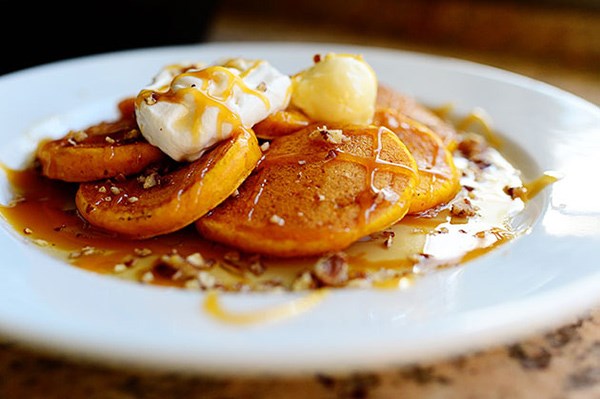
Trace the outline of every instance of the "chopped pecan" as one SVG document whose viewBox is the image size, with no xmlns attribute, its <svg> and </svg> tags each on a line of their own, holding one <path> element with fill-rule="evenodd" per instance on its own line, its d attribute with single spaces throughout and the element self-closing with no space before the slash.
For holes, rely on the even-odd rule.
<svg viewBox="0 0 600 399">
<path fill-rule="evenodd" d="M 476 215 L 477 208 L 474 206 L 468 198 L 464 198 L 460 200 L 453 203 L 450 211 L 452 215 L 456 217 L 463 218 L 470 217 Z"/>
<path fill-rule="evenodd" d="M 324 286 L 341 286 L 348 282 L 348 265 L 346 257 L 344 253 L 335 253 L 335 254 L 323 257 L 318 260 L 314 267 L 314 273 L 317 280 Z"/>
</svg>

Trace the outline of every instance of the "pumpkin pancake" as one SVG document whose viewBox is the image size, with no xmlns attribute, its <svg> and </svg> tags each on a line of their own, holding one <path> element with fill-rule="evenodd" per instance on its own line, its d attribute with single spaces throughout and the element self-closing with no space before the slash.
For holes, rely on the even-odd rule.
<svg viewBox="0 0 600 399">
<path fill-rule="evenodd" d="M 378 109 L 375 114 L 373 124 L 380 126 L 385 126 L 394 132 L 407 147 L 415 159 L 419 175 L 419 181 L 409 210 L 410 214 L 418 213 L 450 201 L 460 189 L 460 176 L 454 164 L 452 155 L 444 145 L 439 137 L 424 125 L 411 119 L 394 109 Z"/>
<path fill-rule="evenodd" d="M 293 110 L 283 110 L 270 115 L 264 120 L 256 124 L 253 129 L 258 138 L 270 140 L 275 138 L 293 133 L 307 126 L 311 123 L 308 117 L 299 111 Z"/>
<path fill-rule="evenodd" d="M 125 118 L 115 122 L 105 122 L 91 127 L 83 131 L 72 131 L 63 138 L 43 143 L 38 149 L 37 156 L 42 168 L 42 174 L 50 178 L 71 182 L 84 182 L 114 177 L 118 175 L 129 175 L 137 173 L 143 170 L 151 164 L 166 157 L 161 150 L 147 142 L 141 135 L 134 118 Z"/>
<path fill-rule="evenodd" d="M 401 94 L 388 87 L 380 84 L 378 88 L 376 103 L 376 108 L 389 108 L 397 110 L 400 113 L 426 126 L 442 139 L 442 141 L 451 152 L 456 148 L 457 142 L 457 133 L 453 126 L 446 122 L 412 98 Z"/>
<path fill-rule="evenodd" d="M 255 136 L 251 131 L 241 130 L 237 135 L 223 142 L 198 160 L 191 163 L 168 163 L 159 168 L 150 169 L 140 176 L 120 181 L 116 179 L 81 184 L 76 196 L 76 205 L 82 216 L 91 224 L 109 231 L 136 238 L 146 238 L 175 231 L 191 223 L 216 206 L 234 192 L 254 168 L 262 154 Z"/>
<path fill-rule="evenodd" d="M 274 139 L 256 170 L 239 189 L 239 194 L 229 199 L 195 223 L 205 237 L 246 251 L 281 257 L 306 256 L 341 250 L 362 237 L 385 228 L 402 218 L 408 210 L 418 178 L 415 161 L 406 147 L 393 132 L 384 127 L 329 124 L 325 126 L 312 125 L 293 134 Z"/>
</svg>

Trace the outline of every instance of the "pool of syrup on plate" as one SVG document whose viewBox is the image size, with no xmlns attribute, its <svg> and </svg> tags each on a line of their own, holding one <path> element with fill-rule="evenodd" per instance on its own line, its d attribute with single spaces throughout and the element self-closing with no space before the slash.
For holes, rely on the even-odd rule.
<svg viewBox="0 0 600 399">
<path fill-rule="evenodd" d="M 191 226 L 177 232 L 145 240 L 131 240 L 96 229 L 78 215 L 74 202 L 77 185 L 53 181 L 43 177 L 34 168 L 18 171 L 3 168 L 16 196 L 11 204 L 0 207 L 0 212 L 12 227 L 34 244 L 75 266 L 98 273 L 143 283 L 192 289 L 213 288 L 230 291 L 293 289 L 300 275 L 313 268 L 318 258 L 277 259 L 244 255 L 233 249 L 206 240 Z M 410 284 L 412 276 L 465 262 L 486 253 L 522 233 L 511 228 L 511 219 L 524 209 L 524 201 L 505 194 L 504 187 L 521 187 L 520 174 L 496 150 L 490 149 L 491 165 L 482 170 L 473 167 L 468 160 L 457 156 L 454 160 L 463 173 L 461 184 L 465 187 L 457 197 L 467 196 L 478 210 L 476 216 L 461 219 L 451 214 L 451 204 L 417 216 L 408 216 L 381 234 L 376 234 L 355 243 L 345 250 L 348 266 L 348 279 L 344 285 L 354 287 L 373 286 L 383 288 L 403 288 Z M 210 274 L 210 288 L 198 282 L 196 278 L 182 277 L 176 268 L 162 262 L 160 257 L 174 253 L 183 257 L 198 253 L 213 266 L 203 271 L 205 277 Z M 528 185 L 530 192 L 536 192 L 556 179 L 545 176 Z"/>
</svg>

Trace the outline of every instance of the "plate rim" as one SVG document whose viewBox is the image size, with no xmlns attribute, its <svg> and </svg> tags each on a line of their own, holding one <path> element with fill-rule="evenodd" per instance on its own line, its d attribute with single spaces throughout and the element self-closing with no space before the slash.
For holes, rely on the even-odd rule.
<svg viewBox="0 0 600 399">
<path fill-rule="evenodd" d="M 140 54 L 157 51 L 170 51 L 177 52 L 196 48 L 251 47 L 271 46 L 276 45 L 281 46 L 337 48 L 348 48 L 357 49 L 367 52 L 376 51 L 391 56 L 399 54 L 424 60 L 442 61 L 460 69 L 465 67 L 471 71 L 484 71 L 483 75 L 500 73 L 505 77 L 510 77 L 511 82 L 525 88 L 535 87 L 548 93 L 565 97 L 579 106 L 589 107 L 594 112 L 600 116 L 600 107 L 567 91 L 529 77 L 491 66 L 450 57 L 377 47 L 357 46 L 347 44 L 298 42 L 219 42 L 213 43 L 126 50 L 82 57 L 50 63 L 10 73 L 0 77 L 0 85 L 16 76 L 26 76 L 31 73 L 63 67 L 67 64 L 76 64 L 83 61 L 94 62 L 100 59 L 108 59 L 117 56 L 121 57 L 136 56 Z M 96 350 L 92 350 L 81 341 L 81 347 L 75 347 L 60 340 L 60 336 L 48 345 L 44 345 L 44 339 L 49 337 L 42 332 L 14 329 L 1 323 L 0 332 L 16 338 L 20 342 L 42 349 L 52 350 L 59 349 L 72 355 L 79 354 L 88 359 L 97 360 L 101 359 L 103 363 L 125 363 L 129 366 L 139 366 L 151 368 L 164 369 L 166 364 L 156 358 L 148 364 L 148 359 L 133 359 L 129 356 L 119 358 L 118 353 L 107 353 Z M 573 317 L 573 309 L 584 309 L 600 302 L 600 295 L 593 297 L 585 295 L 600 283 L 600 272 L 593 281 L 585 281 L 571 284 L 562 288 L 561 292 L 573 292 L 574 287 L 583 287 L 576 296 L 571 296 L 569 307 L 563 306 L 550 318 L 533 320 L 528 330 L 542 330 L 550 328 L 548 321 L 553 325 Z M 523 336 L 523 326 L 508 327 L 510 323 L 504 323 L 503 339 L 489 335 L 479 337 L 473 341 L 464 343 L 464 347 L 455 346 L 453 351 L 443 351 L 438 348 L 433 348 L 427 353 L 413 354 L 412 359 L 432 360 L 452 354 L 481 349 L 492 343 L 507 343 Z M 338 364 L 340 360 L 318 366 L 307 364 L 298 367 L 285 367 L 280 364 L 276 374 L 337 370 L 344 371 L 362 367 L 356 358 L 347 358 L 348 364 Z M 233 374 L 263 372 L 273 372 L 272 366 L 266 365 L 265 369 L 252 370 L 247 367 L 227 368 L 228 362 L 219 365 L 215 371 L 219 374 Z M 508 304 L 513 312 L 517 312 L 519 308 L 537 301 L 538 308 L 550 305 L 547 297 L 556 297 L 552 292 L 543 297 L 529 298 L 527 303 Z M 175 368 L 182 369 L 182 364 L 168 364 L 169 369 Z M 195 364 L 197 372 L 202 370 L 207 364 Z M 131 285 L 131 283 L 118 281 L 119 284 Z M 2 312 L 0 312 L 0 323 L 4 320 Z M 397 359 L 398 353 L 389 355 Z M 377 367 L 377 364 L 369 364 L 369 367 Z M 203 294 L 189 293 L 201 297 Z M 406 364 L 405 360 L 400 360 L 400 364 Z M 507 304 L 498 306 L 505 308 Z M 194 366 L 186 363 L 186 367 Z M 377 362 L 384 360 L 380 358 Z"/>
</svg>

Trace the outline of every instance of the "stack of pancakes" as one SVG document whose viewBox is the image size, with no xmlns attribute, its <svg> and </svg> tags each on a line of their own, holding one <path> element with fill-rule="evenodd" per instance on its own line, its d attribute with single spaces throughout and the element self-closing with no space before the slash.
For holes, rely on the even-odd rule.
<svg viewBox="0 0 600 399">
<path fill-rule="evenodd" d="M 91 225 L 128 237 L 140 239 L 169 233 L 193 223 L 204 237 L 250 252 L 282 257 L 314 255 L 338 251 L 367 235 L 383 230 L 409 214 L 420 213 L 450 201 L 460 189 L 459 175 L 454 165 L 452 152 L 456 145 L 456 132 L 452 126 L 415 101 L 381 85 L 378 92 L 377 109 L 372 125 L 340 125 L 311 120 L 297 110 L 290 109 L 274 114 L 251 129 L 241 129 L 231 138 L 220 143 L 196 161 L 189 163 L 176 163 L 143 139 L 135 122 L 132 100 L 120 103 L 122 117 L 116 122 L 98 124 L 83 131 L 71 132 L 62 139 L 41 143 L 37 153 L 43 174 L 49 178 L 79 183 L 76 199 L 78 211 Z"/>
</svg>

